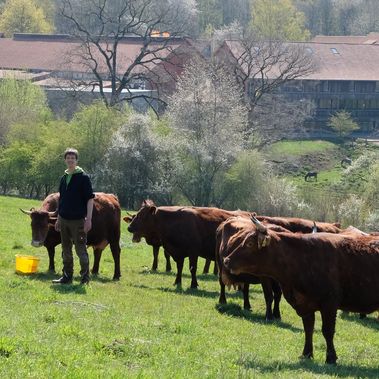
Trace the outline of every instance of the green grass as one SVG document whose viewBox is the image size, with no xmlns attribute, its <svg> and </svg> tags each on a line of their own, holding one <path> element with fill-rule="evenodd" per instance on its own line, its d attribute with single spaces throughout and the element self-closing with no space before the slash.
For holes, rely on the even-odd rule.
<svg viewBox="0 0 379 379">
<path fill-rule="evenodd" d="M 270 146 L 269 150 L 270 154 L 277 157 L 290 155 L 293 156 L 299 156 L 316 152 L 323 152 L 335 149 L 337 147 L 334 143 L 322 140 L 301 140 L 297 141 L 283 141 L 275 143 Z"/>
<path fill-rule="evenodd" d="M 325 366 L 325 343 L 320 330 L 320 317 L 316 319 L 315 358 L 312 362 L 298 359 L 303 347 L 303 333 L 301 320 L 283 299 L 282 306 L 282 322 L 267 324 L 264 320 L 264 302 L 260 288 L 256 285 L 251 293 L 252 313 L 241 310 L 242 298 L 234 292 L 228 292 L 228 306 L 218 307 L 218 282 L 212 275 L 199 275 L 199 290 L 191 290 L 188 269 L 183 277 L 183 289 L 173 288 L 174 274 L 163 273 L 163 255 L 158 273 L 151 273 L 152 249 L 143 244 L 132 244 L 124 222 L 122 234 L 122 277 L 120 282 L 112 282 L 113 264 L 108 248 L 104 253 L 100 268 L 101 275 L 87 287 L 79 287 L 77 276 L 73 285 L 65 287 L 51 285 L 52 275 L 45 272 L 48 266 L 48 258 L 45 249 L 35 249 L 30 246 L 31 234 L 28 217 L 19 211 L 18 207 L 29 208 L 38 202 L 0 196 L 0 378 L 232 378 L 277 377 L 281 378 L 350 377 L 379 377 L 379 324 L 373 316 L 361 322 L 356 315 L 338 317 L 335 344 L 340 358 L 336 367 Z M 39 274 L 27 276 L 17 275 L 14 271 L 14 255 L 18 253 L 36 254 L 41 258 Z M 62 267 L 59 248 L 56 259 L 57 267 Z M 78 261 L 76 257 L 76 274 L 78 271 Z"/>
</svg>

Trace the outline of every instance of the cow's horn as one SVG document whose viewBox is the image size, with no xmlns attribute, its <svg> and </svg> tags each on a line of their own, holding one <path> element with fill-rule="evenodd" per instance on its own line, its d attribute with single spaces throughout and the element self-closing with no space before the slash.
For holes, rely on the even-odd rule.
<svg viewBox="0 0 379 379">
<path fill-rule="evenodd" d="M 251 216 L 251 219 L 254 224 L 260 232 L 265 233 L 267 232 L 267 228 L 254 216 Z"/>
<path fill-rule="evenodd" d="M 56 210 L 52 212 L 48 212 L 49 217 L 53 217 L 57 216 L 58 212 L 58 210 Z"/>
<path fill-rule="evenodd" d="M 131 217 L 133 217 L 133 213 L 132 215 L 131 213 L 127 211 L 126 214 Z"/>
<path fill-rule="evenodd" d="M 27 211 L 20 208 L 19 208 L 24 214 L 31 215 L 32 211 Z"/>
<path fill-rule="evenodd" d="M 312 234 L 318 233 L 317 232 L 317 226 L 315 220 L 314 223 L 312 230 Z"/>
</svg>

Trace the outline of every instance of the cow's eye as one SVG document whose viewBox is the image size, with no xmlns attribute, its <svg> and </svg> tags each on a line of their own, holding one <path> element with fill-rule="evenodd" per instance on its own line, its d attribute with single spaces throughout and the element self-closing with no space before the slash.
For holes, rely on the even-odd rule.
<svg viewBox="0 0 379 379">
<path fill-rule="evenodd" d="M 246 247 L 250 248 L 253 247 L 253 242 L 252 241 L 248 241 L 246 244 Z"/>
</svg>

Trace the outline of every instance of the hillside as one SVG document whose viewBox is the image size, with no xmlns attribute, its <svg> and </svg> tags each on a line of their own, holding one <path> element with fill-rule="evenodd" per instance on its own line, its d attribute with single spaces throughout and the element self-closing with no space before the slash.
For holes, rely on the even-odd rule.
<svg viewBox="0 0 379 379">
<path fill-rule="evenodd" d="M 378 154 L 379 148 L 376 144 L 370 144 L 367 146 L 362 142 L 358 142 L 352 148 L 350 145 L 340 144 L 322 140 L 309 141 L 305 140 L 298 141 L 282 141 L 274 144 L 265 150 L 265 154 L 268 160 L 272 165 L 274 171 L 280 176 L 286 177 L 292 181 L 302 189 L 317 190 L 327 189 L 329 187 L 338 183 L 343 177 L 348 165 L 341 165 L 341 160 L 346 157 L 350 157 L 353 162 L 363 155 L 371 153 Z M 346 192 L 357 192 L 359 186 L 359 182 L 365 181 L 369 172 L 360 172 L 358 176 L 350 178 L 350 184 L 345 188 Z M 318 178 L 317 182 L 312 178 L 307 182 L 303 179 L 308 171 L 314 171 L 318 172 Z"/>
</svg>

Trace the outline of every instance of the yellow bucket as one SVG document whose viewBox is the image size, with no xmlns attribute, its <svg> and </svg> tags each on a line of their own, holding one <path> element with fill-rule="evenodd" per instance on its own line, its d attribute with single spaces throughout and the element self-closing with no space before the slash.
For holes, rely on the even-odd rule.
<svg viewBox="0 0 379 379">
<path fill-rule="evenodd" d="M 20 255 L 16 255 L 16 272 L 21 273 L 33 273 L 37 272 L 40 259 L 41 258 L 35 257 L 37 256 Z"/>
</svg>

